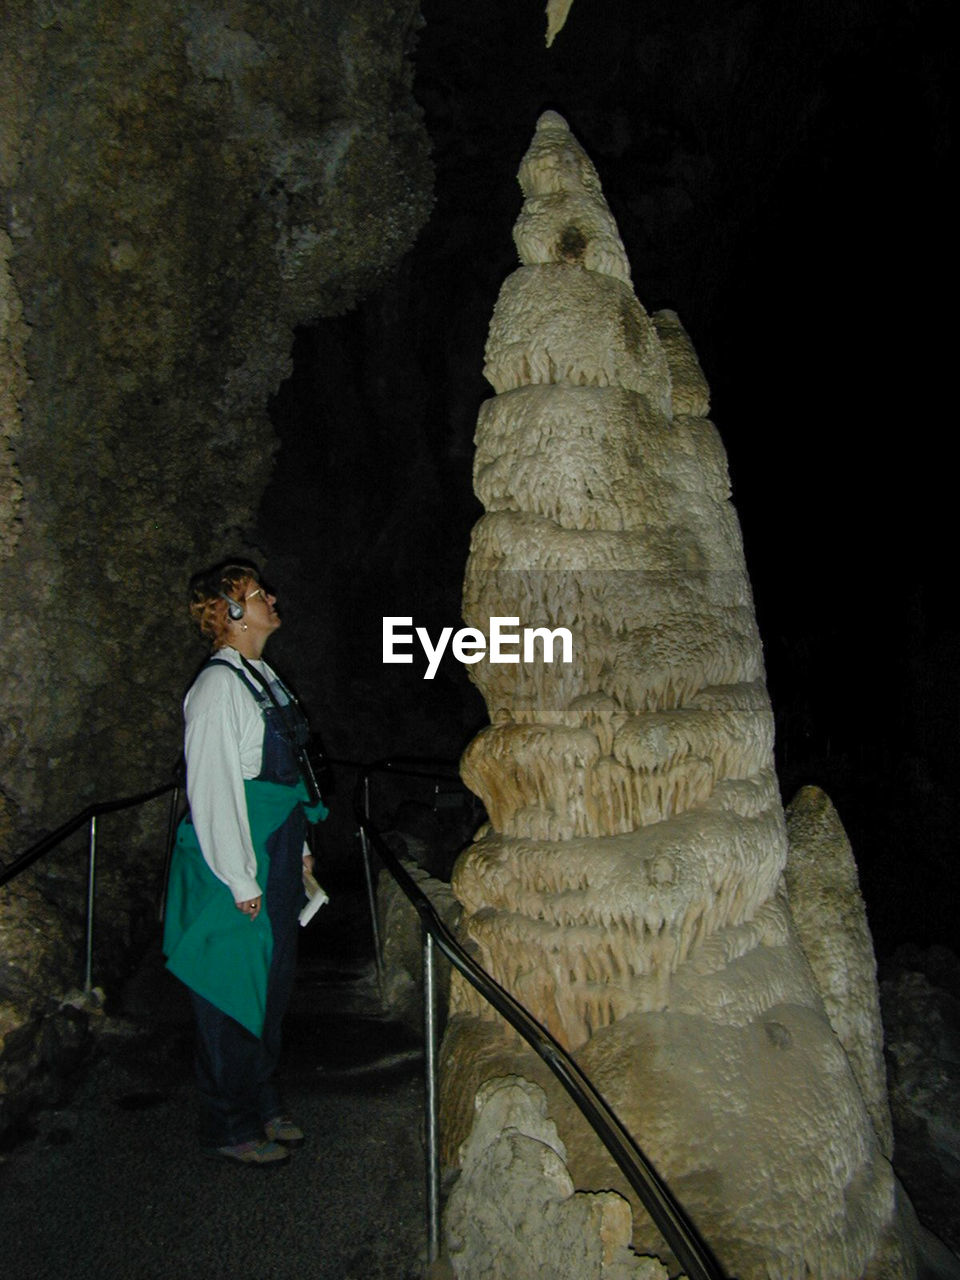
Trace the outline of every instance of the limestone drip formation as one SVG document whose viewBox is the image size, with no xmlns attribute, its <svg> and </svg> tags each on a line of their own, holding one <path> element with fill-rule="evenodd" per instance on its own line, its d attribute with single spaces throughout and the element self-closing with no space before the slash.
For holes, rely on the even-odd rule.
<svg viewBox="0 0 960 1280">
<path fill-rule="evenodd" d="M 787 833 L 773 763 L 773 726 L 754 611 L 721 441 L 708 418 L 708 390 L 686 333 L 671 311 L 649 316 L 634 295 L 625 253 L 592 165 L 557 114 L 543 115 L 518 175 L 526 199 L 514 232 L 522 265 L 504 283 L 489 329 L 485 373 L 497 394 L 480 409 L 474 486 L 487 511 L 474 530 L 464 589 L 464 620 L 485 631 L 491 616 L 516 616 L 523 627 L 567 627 L 573 632 L 573 663 L 479 664 L 471 668 L 492 720 L 464 753 L 462 776 L 485 803 L 491 822 L 457 864 L 453 887 L 464 908 L 464 933 L 483 964 L 571 1049 L 682 1199 L 727 1270 L 744 1280 L 814 1276 L 822 1280 L 909 1274 L 896 1242 L 894 1180 L 845 1052 L 834 1033 L 793 928 L 783 879 Z M 443 1057 L 445 1122 L 450 1159 L 468 1132 L 476 1087 L 497 1076 L 524 1075 L 546 1087 L 578 1189 L 626 1187 L 564 1096 L 468 985 L 457 980 Z M 663 1257 L 665 1247 L 646 1216 L 637 1210 L 634 1247 Z"/>
</svg>

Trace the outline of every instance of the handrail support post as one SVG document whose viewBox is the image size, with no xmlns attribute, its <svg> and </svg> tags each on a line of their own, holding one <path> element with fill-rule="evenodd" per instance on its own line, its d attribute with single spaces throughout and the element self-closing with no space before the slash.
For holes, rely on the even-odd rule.
<svg viewBox="0 0 960 1280">
<path fill-rule="evenodd" d="M 434 1263 L 439 1255 L 440 1227 L 440 1205 L 438 1125 L 437 1055 L 434 944 L 429 931 L 423 925 L 424 1035 L 425 1114 L 425 1126 L 427 1189 L 427 1226 L 429 1262 Z"/>
<path fill-rule="evenodd" d="M 163 871 L 157 914 L 158 923 L 162 925 L 165 919 L 167 895 L 167 887 L 176 830 L 176 822 L 180 799 L 180 787 L 178 782 L 173 787 L 168 815 L 168 822 Z"/>
<path fill-rule="evenodd" d="M 371 923 L 379 997 L 382 1005 L 384 1000 L 383 963 L 378 917 L 370 854 L 369 841 L 365 824 L 370 822 L 370 785 L 369 774 L 365 773 L 363 779 L 363 808 L 364 822 L 360 827 L 360 838 Z"/>
<path fill-rule="evenodd" d="M 96 863 L 97 829 L 97 817 L 95 813 L 90 816 L 89 829 L 87 893 L 84 993 L 88 995 L 92 992 L 92 964 Z"/>
</svg>

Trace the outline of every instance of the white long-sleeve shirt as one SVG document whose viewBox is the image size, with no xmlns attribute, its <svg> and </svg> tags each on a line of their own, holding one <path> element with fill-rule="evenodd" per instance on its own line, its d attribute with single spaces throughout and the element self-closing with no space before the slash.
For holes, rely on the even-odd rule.
<svg viewBox="0 0 960 1280">
<path fill-rule="evenodd" d="M 214 875 L 230 888 L 236 902 L 249 901 L 261 895 L 263 888 L 257 881 L 256 856 L 251 837 L 243 782 L 261 773 L 264 732 L 264 721 L 258 701 L 240 678 L 222 665 L 203 668 L 188 692 L 184 701 L 187 792 L 191 815 L 203 856 Z M 213 657 L 242 670 L 240 654 L 231 647 L 223 647 Z M 278 677 L 263 660 L 251 663 L 275 686 Z M 281 701 L 285 698 L 278 685 L 274 690 Z"/>
</svg>

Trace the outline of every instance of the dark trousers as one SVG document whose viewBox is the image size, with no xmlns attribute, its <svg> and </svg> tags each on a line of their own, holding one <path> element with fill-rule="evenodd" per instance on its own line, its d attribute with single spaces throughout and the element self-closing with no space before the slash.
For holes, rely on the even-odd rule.
<svg viewBox="0 0 960 1280">
<path fill-rule="evenodd" d="M 264 903 L 273 933 L 273 953 L 268 979 L 266 1011 L 262 1035 L 260 1039 L 195 992 L 191 991 L 197 1029 L 196 1072 L 201 1101 L 200 1137 L 203 1145 L 224 1146 L 262 1138 L 263 1123 L 282 1115 L 282 1106 L 274 1078 L 280 1055 L 282 1024 L 295 983 L 298 913 L 303 901 L 302 874 L 302 849 L 306 823 L 298 807 L 284 825 L 269 838 L 267 849 L 270 860 Z"/>
</svg>

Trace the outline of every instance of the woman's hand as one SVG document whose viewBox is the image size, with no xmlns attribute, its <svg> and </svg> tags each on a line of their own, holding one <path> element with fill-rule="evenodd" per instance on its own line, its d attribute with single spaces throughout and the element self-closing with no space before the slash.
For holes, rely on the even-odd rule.
<svg viewBox="0 0 960 1280">
<path fill-rule="evenodd" d="M 304 869 L 308 874 L 313 874 L 314 866 L 314 856 L 309 853 L 304 853 L 302 860 Z"/>
<path fill-rule="evenodd" d="M 261 910 L 262 902 L 262 895 L 253 899 L 234 903 L 237 909 L 250 917 L 251 921 L 255 920 Z"/>
</svg>

